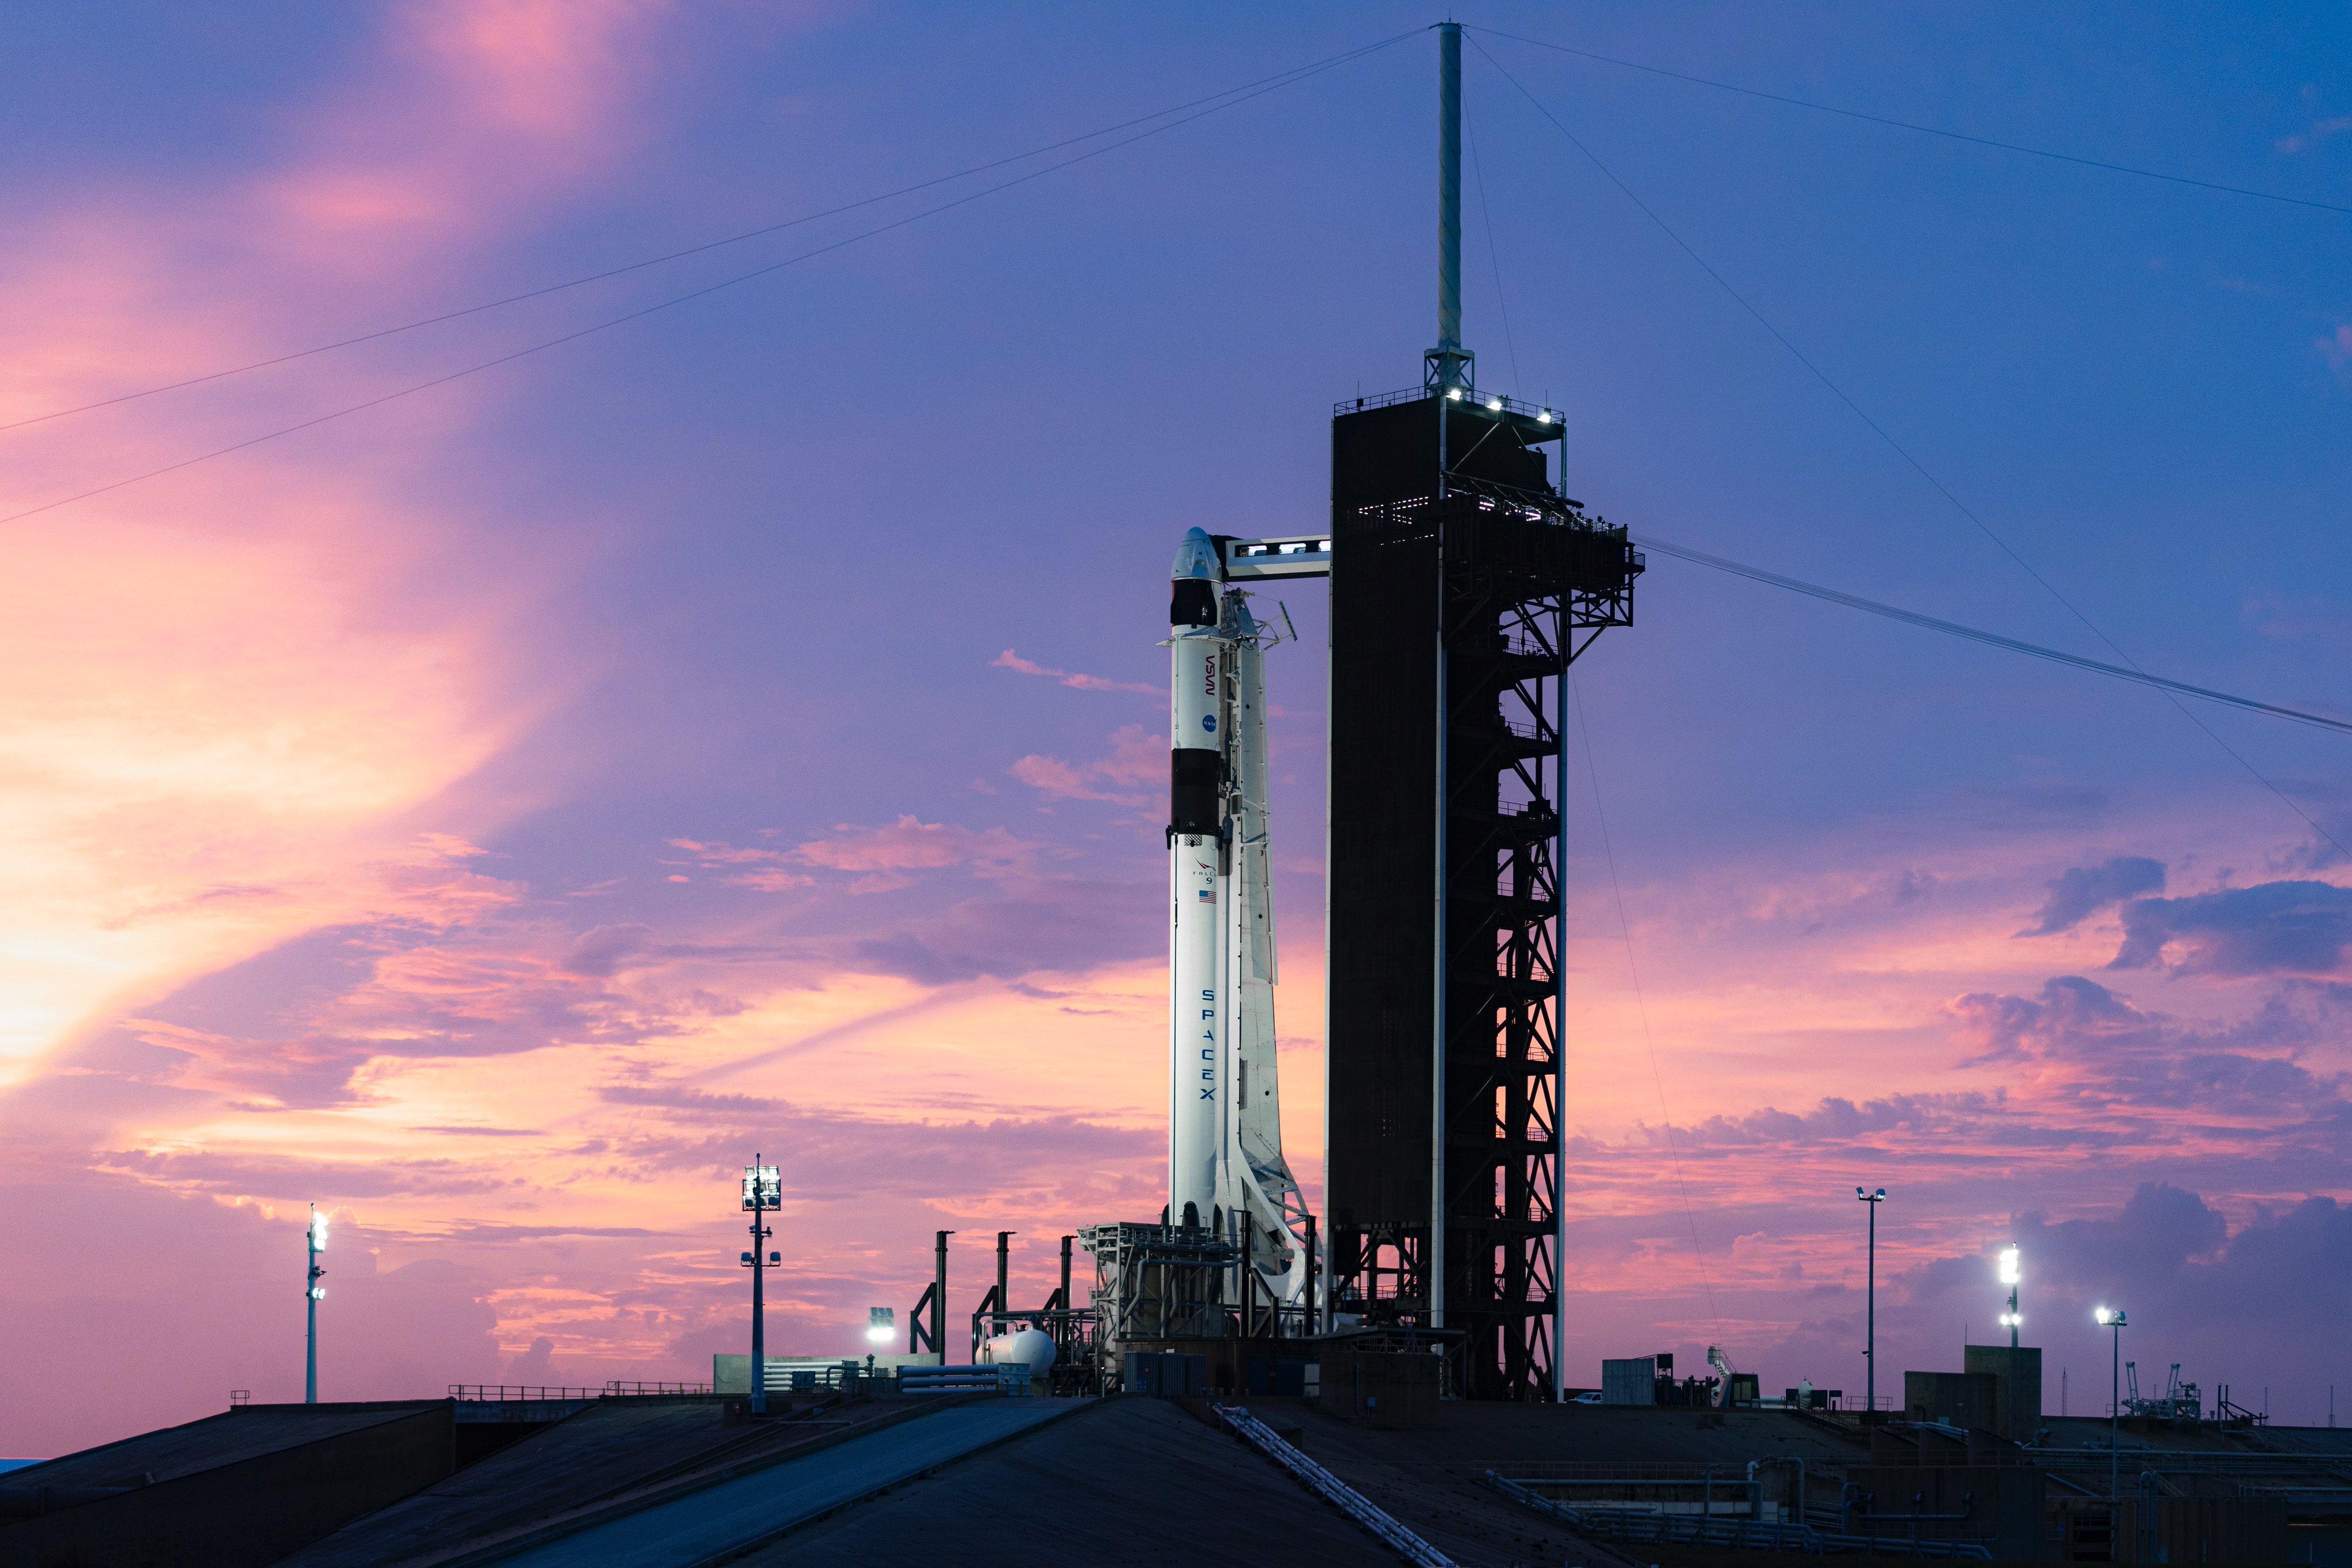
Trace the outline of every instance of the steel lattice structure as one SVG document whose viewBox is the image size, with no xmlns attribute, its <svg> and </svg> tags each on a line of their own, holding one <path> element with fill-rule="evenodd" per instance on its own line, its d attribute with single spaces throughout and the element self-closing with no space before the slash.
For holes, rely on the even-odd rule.
<svg viewBox="0 0 2352 1568">
<path fill-rule="evenodd" d="M 1441 1327 L 1461 1339 L 1455 1389 L 1472 1398 L 1542 1399 L 1553 1389 L 1558 1318 L 1562 967 L 1559 956 L 1563 706 L 1569 665 L 1603 628 L 1631 623 L 1631 588 L 1642 564 L 1623 535 L 1554 490 L 1538 447 L 1559 433 L 1546 413 L 1436 388 L 1342 407 L 1335 423 L 1330 848 L 1329 1201 L 1335 1307 L 1368 1319 Z"/>
</svg>

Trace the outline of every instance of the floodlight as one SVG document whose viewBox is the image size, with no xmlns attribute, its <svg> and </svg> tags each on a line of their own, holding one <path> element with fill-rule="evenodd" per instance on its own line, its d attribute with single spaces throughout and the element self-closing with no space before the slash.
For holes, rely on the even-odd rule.
<svg viewBox="0 0 2352 1568">
<path fill-rule="evenodd" d="M 2021 1280 L 2019 1249 L 2013 1246 L 2002 1249 L 1999 1256 L 1999 1279 L 2000 1283 L 2008 1285 L 2017 1285 Z"/>
<path fill-rule="evenodd" d="M 1449 399 L 1453 401 L 1461 401 L 1464 395 L 1462 389 L 1457 387 L 1450 390 L 1448 393 Z"/>
<path fill-rule="evenodd" d="M 1999 1325 L 2004 1327 L 2015 1327 L 2021 1326 L 2021 1313 L 2004 1312 L 1999 1316 Z"/>
<path fill-rule="evenodd" d="M 869 1309 L 869 1324 L 867 1334 L 869 1341 L 878 1343 L 887 1343 L 895 1335 L 895 1310 L 888 1307 L 874 1307 Z"/>
<path fill-rule="evenodd" d="M 781 1207 L 781 1168 L 756 1165 L 746 1168 L 743 1176 L 741 1206 L 745 1209 L 773 1209 Z"/>
<path fill-rule="evenodd" d="M 1550 411 L 1545 410 L 1538 413 L 1538 423 L 1549 425 L 1552 422 L 1553 415 Z"/>
<path fill-rule="evenodd" d="M 2095 1322 L 2102 1326 L 2107 1326 L 2116 1315 L 2102 1305 L 2095 1309 L 2094 1314 Z"/>
<path fill-rule="evenodd" d="M 1490 411 L 1499 412 L 1503 407 L 1503 400 L 1498 397 L 1490 399 L 1487 405 Z"/>
<path fill-rule="evenodd" d="M 327 1215 L 313 1213 L 311 1224 L 311 1249 L 320 1252 L 326 1249 L 328 1236 L 329 1220 Z"/>
<path fill-rule="evenodd" d="M 323 1300 L 325 1292 L 323 1286 L 313 1286 L 310 1292 L 312 1300 Z"/>
</svg>

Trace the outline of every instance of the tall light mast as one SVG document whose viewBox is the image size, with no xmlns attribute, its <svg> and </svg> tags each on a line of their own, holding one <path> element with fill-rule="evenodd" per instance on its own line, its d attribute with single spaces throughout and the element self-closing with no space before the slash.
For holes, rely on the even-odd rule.
<svg viewBox="0 0 2352 1568">
<path fill-rule="evenodd" d="M 317 1330 L 317 1303 L 323 1299 L 323 1286 L 319 1283 L 326 1271 L 318 1260 L 327 1245 L 328 1217 L 318 1212 L 314 1203 L 310 1207 L 307 1235 L 306 1312 L 307 1319 L 305 1404 L 318 1404 Z"/>
<path fill-rule="evenodd" d="M 741 1253 L 741 1265 L 752 1270 L 752 1301 L 751 1365 L 751 1406 L 754 1416 L 766 1414 L 763 1279 L 766 1268 L 780 1265 L 780 1253 L 767 1249 L 766 1243 L 772 1231 L 764 1223 L 765 1213 L 781 1207 L 781 1169 L 760 1164 L 761 1155 L 755 1152 L 755 1164 L 744 1170 L 741 1207 L 754 1216 L 749 1228 L 754 1249 Z"/>
<path fill-rule="evenodd" d="M 1857 1198 L 1869 1206 L 1867 1252 L 1865 1359 L 1866 1363 L 1866 1410 L 1875 1411 L 1874 1268 L 1875 1220 L 1878 1205 L 1886 1199 L 1886 1190 L 1882 1187 L 1873 1190 L 1857 1186 Z"/>
</svg>

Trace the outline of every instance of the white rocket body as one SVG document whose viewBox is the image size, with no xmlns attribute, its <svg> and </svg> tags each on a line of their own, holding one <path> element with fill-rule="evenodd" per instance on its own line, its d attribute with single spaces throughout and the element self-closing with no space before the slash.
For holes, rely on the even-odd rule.
<svg viewBox="0 0 2352 1568">
<path fill-rule="evenodd" d="M 1244 1248 L 1265 1291 L 1286 1304 L 1300 1301 L 1305 1290 L 1304 1201 L 1282 1155 L 1273 992 L 1277 977 L 1271 893 L 1262 634 L 1241 591 L 1225 589 L 1214 540 L 1194 528 L 1178 552 L 1171 599 L 1171 1001 L 1170 1222 L 1192 1220 Z"/>
<path fill-rule="evenodd" d="M 1230 647 L 1211 627 L 1182 632 L 1172 639 L 1172 770 L 1194 775 L 1173 788 L 1187 798 L 1172 814 L 1170 839 L 1171 902 L 1171 1065 L 1170 1222 L 1209 1225 L 1215 1211 L 1227 1094 L 1223 965 L 1223 853 L 1213 810 L 1223 766 L 1223 688 L 1230 663 Z"/>
</svg>

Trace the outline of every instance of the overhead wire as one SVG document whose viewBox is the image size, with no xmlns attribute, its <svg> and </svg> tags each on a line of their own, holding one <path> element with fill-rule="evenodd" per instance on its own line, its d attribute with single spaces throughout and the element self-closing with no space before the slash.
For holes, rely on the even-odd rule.
<svg viewBox="0 0 2352 1568">
<path fill-rule="evenodd" d="M 1413 37 L 1423 28 L 1414 30 L 1177 105 L 860 199 L 666 253 L 496 298 L 237 365 L 0 423 L 2 433 L 264 370 L 503 308 L 742 244 L 1018 163 L 1208 105 L 1208 113 L 1255 96 Z"/>
<path fill-rule="evenodd" d="M 1589 162 L 1736 303 L 1893 452 L 2057 603 L 2134 671 L 2147 674 L 2131 656 L 1867 412 L 1736 287 L 1536 97 L 1474 36 L 1470 40 L 1480 55 Z M 2217 747 L 2339 852 L 2352 855 L 2349 849 L 2289 795 L 2181 702 L 2179 695 L 2158 681 L 2147 682 Z"/>
<path fill-rule="evenodd" d="M 1423 31 L 1417 28 L 1270 78 L 1192 112 L 983 188 L 779 260 L 522 348 L 318 415 L 125 478 L 1 516 L 0 525 L 16 522 L 185 469 L 403 399 L 725 290 L 1014 188 L 1242 104 L 1395 45 Z"/>
<path fill-rule="evenodd" d="M 1649 1025 L 1624 897 L 1609 837 L 1594 759 L 1579 693 L 1573 691 L 1595 808 L 1616 900 L 1621 929 L 1662 1114 L 1662 1124 L 1675 1174 L 1678 1196 L 1694 1250 L 1693 1254 L 1720 1339 L 1722 1322 L 1716 1312 L 1712 1283 L 1674 1134 L 1662 1071 Z M 1514 380 L 1520 378 L 1489 200 L 1471 115 L 1464 113 L 1465 140 L 1471 152 L 1474 179 L 1486 230 L 1490 265 Z M 1565 1019 L 1561 1019 L 1560 1049 L 1564 1050 Z M 1565 778 L 1555 780 L 1558 789 L 1565 791 Z M 1555 1106 L 1555 1116 L 1563 1113 L 1564 1106 Z"/>
<path fill-rule="evenodd" d="M 2352 214 L 2352 206 L 2223 183 L 1938 128 L 1726 82 L 1491 28 L 1464 24 L 1465 29 L 1636 71 L 1821 113 L 2051 161 L 2218 193 L 2340 214 Z"/>
<path fill-rule="evenodd" d="M 763 237 L 1019 162 L 1241 94 L 1257 95 L 1250 89 L 1288 85 L 1289 80 L 1393 45 L 1415 35 L 1411 32 L 1181 104 L 821 211 L 520 293 L 205 374 L 0 423 L 3 432 L 272 367 L 504 308 Z"/>
<path fill-rule="evenodd" d="M 2352 723 L 2159 676 L 2140 669 L 2114 664 L 1887 604 L 1644 535 L 1633 539 L 1641 548 L 1714 570 L 1908 624 L 2168 692 L 2350 736 Z"/>
<path fill-rule="evenodd" d="M 1585 728 L 1580 692 L 1574 695 L 1596 813 L 1615 894 L 1621 929 L 1662 1114 L 1662 1123 L 1676 1177 L 1678 1196 L 1694 1249 L 1694 1261 L 1704 1285 L 1720 1339 L 1721 1321 L 1716 1313 L 1711 1281 L 1674 1135 L 1661 1068 L 1650 1030 L 1622 891 L 1611 846 L 1589 735 Z M 1465 109 L 1463 118 L 1464 137 L 1471 154 L 1474 182 L 1484 222 L 1498 313 L 1502 321 L 1515 382 L 1520 378 L 1491 211 L 1472 118 Z M 1555 1049 L 1565 1051 L 1566 1019 L 1563 1016 L 1556 1031 Z M 1565 778 L 1555 779 L 1556 791 L 1565 795 Z M 1555 1118 L 1564 1116 L 1565 1104 L 1555 1104 Z M 1564 1277 L 1565 1268 L 1556 1260 L 1555 1274 Z"/>
<path fill-rule="evenodd" d="M 1490 264 L 1495 284 L 1496 301 L 1515 384 L 1524 387 L 1518 364 L 1500 267 L 1499 247 L 1496 240 L 1490 201 L 1483 175 L 1483 164 L 1478 153 L 1473 119 L 1465 106 L 1463 115 L 1465 140 L 1471 152 L 1474 179 L 1486 230 Z"/>
</svg>

